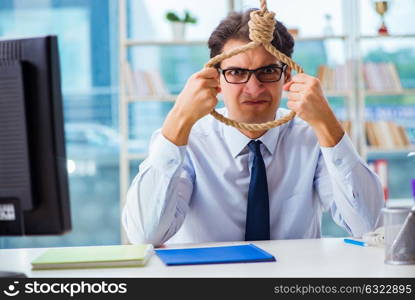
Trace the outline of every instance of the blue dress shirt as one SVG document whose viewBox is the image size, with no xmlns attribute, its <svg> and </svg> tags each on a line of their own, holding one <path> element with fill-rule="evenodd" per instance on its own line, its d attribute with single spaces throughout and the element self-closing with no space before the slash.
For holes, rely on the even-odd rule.
<svg viewBox="0 0 415 300">
<path fill-rule="evenodd" d="M 191 131 L 187 146 L 177 146 L 165 138 L 158 129 L 153 135 L 150 143 L 149 156 L 140 164 L 139 171 L 129 188 L 122 218 L 123 224 L 130 242 L 160 245 L 164 243 L 194 243 L 244 240 L 247 208 L 247 199 L 253 155 L 247 146 L 250 139 L 234 128 L 224 125 L 209 115 L 197 121 Z M 335 222 L 344 228 L 353 236 L 359 236 L 374 229 L 384 203 L 381 184 L 376 174 L 371 171 L 355 150 L 346 133 L 335 147 L 321 147 L 312 129 L 303 119 L 296 118 L 278 127 L 268 130 L 261 138 L 261 152 L 266 166 L 269 195 L 270 227 L 270 239 L 286 239 L 317 238 L 321 236 L 321 218 L 324 211 L 329 210 Z M 286 114 L 288 110 L 280 108 L 277 112 L 277 119 Z M 226 115 L 226 110 L 222 109 L 222 114 Z"/>
</svg>

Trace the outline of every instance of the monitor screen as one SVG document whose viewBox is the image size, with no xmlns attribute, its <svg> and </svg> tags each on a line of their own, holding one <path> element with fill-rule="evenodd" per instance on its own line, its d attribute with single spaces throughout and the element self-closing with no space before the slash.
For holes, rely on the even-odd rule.
<svg viewBox="0 0 415 300">
<path fill-rule="evenodd" d="M 56 35 L 42 37 L 8 40 L 0 40 L 0 235 L 50 235 L 63 234 L 71 229 L 67 167 L 65 146 L 63 108 L 61 91 L 58 43 Z"/>
</svg>

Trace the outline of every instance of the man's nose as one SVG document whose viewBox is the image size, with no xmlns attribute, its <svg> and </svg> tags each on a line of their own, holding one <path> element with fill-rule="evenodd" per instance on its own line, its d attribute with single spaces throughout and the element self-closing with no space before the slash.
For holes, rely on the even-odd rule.
<svg viewBox="0 0 415 300">
<path fill-rule="evenodd" d="M 245 92 L 248 93 L 254 97 L 258 95 L 264 91 L 265 89 L 264 84 L 259 81 L 255 75 L 256 74 L 252 74 L 249 80 L 245 85 Z"/>
</svg>

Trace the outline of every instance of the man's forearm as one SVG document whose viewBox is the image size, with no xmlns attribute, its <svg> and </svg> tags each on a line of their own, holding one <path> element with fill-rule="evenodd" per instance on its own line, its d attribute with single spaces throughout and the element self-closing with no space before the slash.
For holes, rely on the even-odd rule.
<svg viewBox="0 0 415 300">
<path fill-rule="evenodd" d="M 319 124 L 312 126 L 319 142 L 320 146 L 325 147 L 335 147 L 345 134 L 344 130 L 338 120 L 334 117 L 329 120 L 325 120 Z"/>
<path fill-rule="evenodd" d="M 341 224 L 355 236 L 361 236 L 363 233 L 374 230 L 382 207 L 384 203 L 382 187 L 378 177 L 368 167 L 360 157 L 348 136 L 344 135 L 340 142 L 333 147 L 321 147 L 322 156 L 315 181 L 318 193 L 324 203 L 330 203 L 334 200 L 334 207 L 332 204 L 332 215 L 339 224 Z"/>
<path fill-rule="evenodd" d="M 194 121 L 184 117 L 177 109 L 173 108 L 168 115 L 163 125 L 162 129 L 162 133 L 164 137 L 173 143 L 178 146 L 182 146 L 187 144 L 191 129 L 194 125 Z"/>
</svg>

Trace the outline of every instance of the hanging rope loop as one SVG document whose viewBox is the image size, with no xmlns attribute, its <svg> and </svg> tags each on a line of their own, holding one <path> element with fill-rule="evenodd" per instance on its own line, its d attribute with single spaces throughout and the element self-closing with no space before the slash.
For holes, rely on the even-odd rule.
<svg viewBox="0 0 415 300">
<path fill-rule="evenodd" d="M 261 45 L 270 53 L 293 70 L 299 73 L 303 73 L 303 69 L 289 57 L 275 48 L 271 43 L 274 37 L 274 32 L 276 24 L 275 13 L 267 10 L 266 0 L 260 0 L 260 9 L 250 12 L 250 21 L 248 22 L 250 43 L 220 54 L 210 59 L 205 65 L 205 67 L 213 67 L 223 60 L 244 52 L 255 48 Z M 281 125 L 293 119 L 296 115 L 294 111 L 291 112 L 277 120 L 259 124 L 254 124 L 238 122 L 225 117 L 213 109 L 210 114 L 219 121 L 225 124 L 239 129 L 251 131 L 261 131 L 270 129 Z"/>
<path fill-rule="evenodd" d="M 275 13 L 267 11 L 264 12 L 260 10 L 250 12 L 250 21 L 248 22 L 249 30 L 249 38 L 254 42 L 261 44 L 271 43 L 273 39 L 273 35 L 276 22 L 275 17 Z"/>
</svg>

